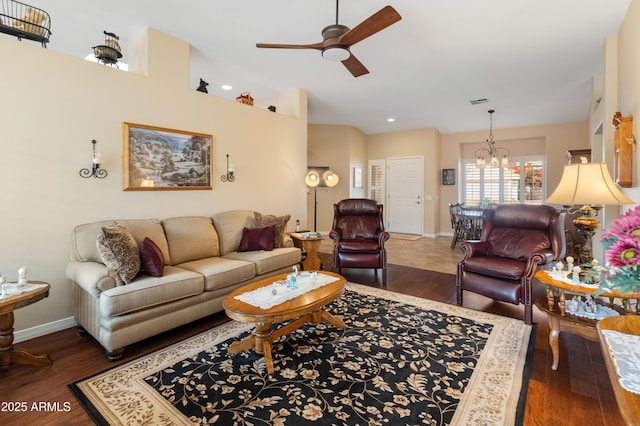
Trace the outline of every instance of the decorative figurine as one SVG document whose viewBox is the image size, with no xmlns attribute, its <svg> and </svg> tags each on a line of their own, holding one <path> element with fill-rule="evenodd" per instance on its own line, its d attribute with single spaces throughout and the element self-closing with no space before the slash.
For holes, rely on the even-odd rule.
<svg viewBox="0 0 640 426">
<path fill-rule="evenodd" d="M 570 271 L 572 271 L 574 262 L 574 258 L 571 256 L 567 256 L 565 259 L 567 263 L 567 269 Z"/>
<path fill-rule="evenodd" d="M 297 279 L 298 272 L 298 268 L 295 264 L 293 267 L 293 273 L 288 275 L 287 278 L 287 287 L 291 289 L 296 289 L 298 288 Z"/>
<path fill-rule="evenodd" d="M 595 301 L 591 295 L 586 295 L 585 297 L 585 301 L 583 305 L 583 309 L 585 312 L 597 314 L 598 310 L 597 305 Z"/>
<path fill-rule="evenodd" d="M 556 269 L 558 275 L 562 275 L 562 270 L 563 272 L 564 265 L 562 261 L 558 261 L 555 265 L 555 269 Z"/>
<path fill-rule="evenodd" d="M 581 268 L 578 266 L 574 266 L 571 271 L 572 271 L 572 277 L 573 283 L 577 283 L 576 284 L 580 282 L 580 276 Z"/>
<path fill-rule="evenodd" d="M 579 296 L 575 296 L 571 299 L 566 301 L 566 310 L 571 313 L 577 313 L 580 302 L 580 298 Z"/>
<path fill-rule="evenodd" d="M 17 285 L 20 286 L 28 284 L 27 279 L 27 267 L 23 266 L 19 268 L 18 273 L 18 280 Z"/>
<path fill-rule="evenodd" d="M 207 86 L 210 84 L 208 83 L 202 79 L 200 79 L 199 87 L 196 90 L 200 92 L 207 93 L 208 93 Z"/>
</svg>

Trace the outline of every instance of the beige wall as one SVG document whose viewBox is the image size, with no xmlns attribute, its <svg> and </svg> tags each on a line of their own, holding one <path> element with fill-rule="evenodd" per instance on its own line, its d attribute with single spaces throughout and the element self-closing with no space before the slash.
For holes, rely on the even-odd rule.
<svg viewBox="0 0 640 426">
<path fill-rule="evenodd" d="M 63 272 L 69 255 L 70 233 L 75 225 L 98 220 L 130 218 L 163 218 L 181 215 L 210 215 L 230 209 L 253 209 L 275 214 L 291 213 L 290 230 L 298 217 L 304 222 L 307 216 L 305 187 L 307 127 L 306 91 L 295 90 L 277 99 L 280 111 L 287 111 L 290 115 L 276 114 L 258 107 L 251 107 L 198 92 L 188 86 L 189 44 L 152 30 L 141 32 L 140 38 L 126 58 L 139 73 L 127 72 L 62 54 L 26 41 L 20 42 L 8 37 L 0 37 L 0 49 L 5 59 L 1 64 L 0 141 L 0 185 L 2 197 L 0 213 L 0 271 L 11 280 L 16 280 L 19 266 L 27 265 L 29 278 L 51 282 L 52 288 L 48 299 L 16 311 L 16 330 L 68 320 L 73 314 L 71 287 Z M 122 137 L 120 124 L 124 121 L 211 134 L 214 138 L 213 191 L 193 191 L 123 192 L 121 180 Z M 80 169 L 91 166 L 91 139 L 97 140 L 108 175 L 105 179 L 83 179 L 78 174 Z M 219 177 L 225 169 L 225 153 L 235 163 L 237 180 L 233 183 L 221 183 Z"/>
<path fill-rule="evenodd" d="M 423 201 L 424 209 L 423 234 L 429 236 L 437 235 L 439 219 L 439 206 L 440 168 L 439 164 L 440 150 L 440 134 L 434 127 L 407 131 L 366 135 L 367 156 L 369 160 L 385 160 L 390 157 L 417 156 L 422 156 L 424 160 L 424 166 Z"/>
<path fill-rule="evenodd" d="M 353 167 L 365 163 L 364 152 L 364 134 L 358 129 L 352 126 L 334 125 L 309 125 L 308 130 L 307 161 L 310 166 L 328 167 L 339 176 L 340 180 L 335 187 L 317 187 L 318 206 L 317 211 L 317 232 L 330 232 L 333 216 L 333 205 L 339 201 L 363 193 L 363 192 L 352 192 Z M 312 230 L 314 221 L 314 189 L 307 190 L 307 222 Z"/>
<path fill-rule="evenodd" d="M 620 111 L 623 116 L 633 116 L 633 134 L 636 139 L 635 155 L 634 160 L 633 187 L 622 191 L 633 200 L 640 201 L 640 189 L 638 183 L 640 175 L 640 157 L 637 140 L 640 139 L 640 56 L 637 52 L 640 52 L 640 1 L 633 0 L 618 34 L 617 43 L 617 58 L 618 62 L 617 73 L 617 104 L 613 111 Z M 611 120 L 612 115 L 605 119 Z"/>
</svg>

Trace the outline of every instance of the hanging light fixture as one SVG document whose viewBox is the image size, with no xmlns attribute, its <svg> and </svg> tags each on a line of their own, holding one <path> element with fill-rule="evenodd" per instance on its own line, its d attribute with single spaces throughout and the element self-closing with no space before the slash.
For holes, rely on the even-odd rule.
<svg viewBox="0 0 640 426">
<path fill-rule="evenodd" d="M 486 166 L 486 163 L 485 154 L 490 158 L 489 165 L 492 167 L 496 167 L 500 166 L 504 168 L 508 167 L 509 163 L 508 157 L 510 153 L 509 149 L 502 147 L 496 147 L 492 130 L 492 116 L 495 111 L 493 109 L 488 111 L 490 115 L 490 128 L 489 137 L 486 142 L 490 148 L 483 148 L 479 149 L 475 152 L 476 162 L 476 167 L 483 170 Z M 502 158 L 499 160 L 500 155 Z"/>
</svg>

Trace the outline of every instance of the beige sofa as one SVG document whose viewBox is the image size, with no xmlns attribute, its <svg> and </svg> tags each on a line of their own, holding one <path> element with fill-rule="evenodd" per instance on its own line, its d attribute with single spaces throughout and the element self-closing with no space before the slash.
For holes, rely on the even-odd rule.
<svg viewBox="0 0 640 426">
<path fill-rule="evenodd" d="M 294 265 L 301 261 L 301 253 L 286 236 L 284 247 L 266 251 L 237 252 L 244 228 L 255 228 L 254 211 L 238 210 L 221 213 L 213 217 L 178 217 L 166 219 L 119 220 L 115 222 L 127 228 L 139 247 L 147 236 L 161 249 L 164 260 L 164 271 L 161 277 L 154 277 L 141 272 L 126 286 L 115 270 L 107 268 L 101 259 L 95 242 L 103 227 L 112 225 L 114 220 L 79 225 L 72 232 L 71 259 L 66 268 L 66 275 L 73 284 L 75 317 L 79 326 L 88 332 L 106 349 L 108 358 L 113 360 L 121 357 L 125 346 L 223 310 L 223 298 L 234 289 L 256 280 L 290 271 Z"/>
</svg>

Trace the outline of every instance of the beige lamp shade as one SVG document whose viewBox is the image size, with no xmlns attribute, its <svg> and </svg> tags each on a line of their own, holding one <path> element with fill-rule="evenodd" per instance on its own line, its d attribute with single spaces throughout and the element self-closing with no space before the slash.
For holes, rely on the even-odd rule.
<svg viewBox="0 0 640 426">
<path fill-rule="evenodd" d="M 310 170 L 307 174 L 305 178 L 305 183 L 309 186 L 314 187 L 319 185 L 320 181 L 320 176 L 319 172 L 315 170 Z"/>
<path fill-rule="evenodd" d="M 569 205 L 608 205 L 635 204 L 635 202 L 624 195 L 615 184 L 608 170 L 606 163 L 581 163 L 565 165 L 564 169 L 560 182 L 552 194 L 547 198 L 546 203 L 552 204 Z"/>
<path fill-rule="evenodd" d="M 330 187 L 336 186 L 339 180 L 339 176 L 330 170 L 323 172 L 323 179 L 327 186 Z"/>
</svg>

